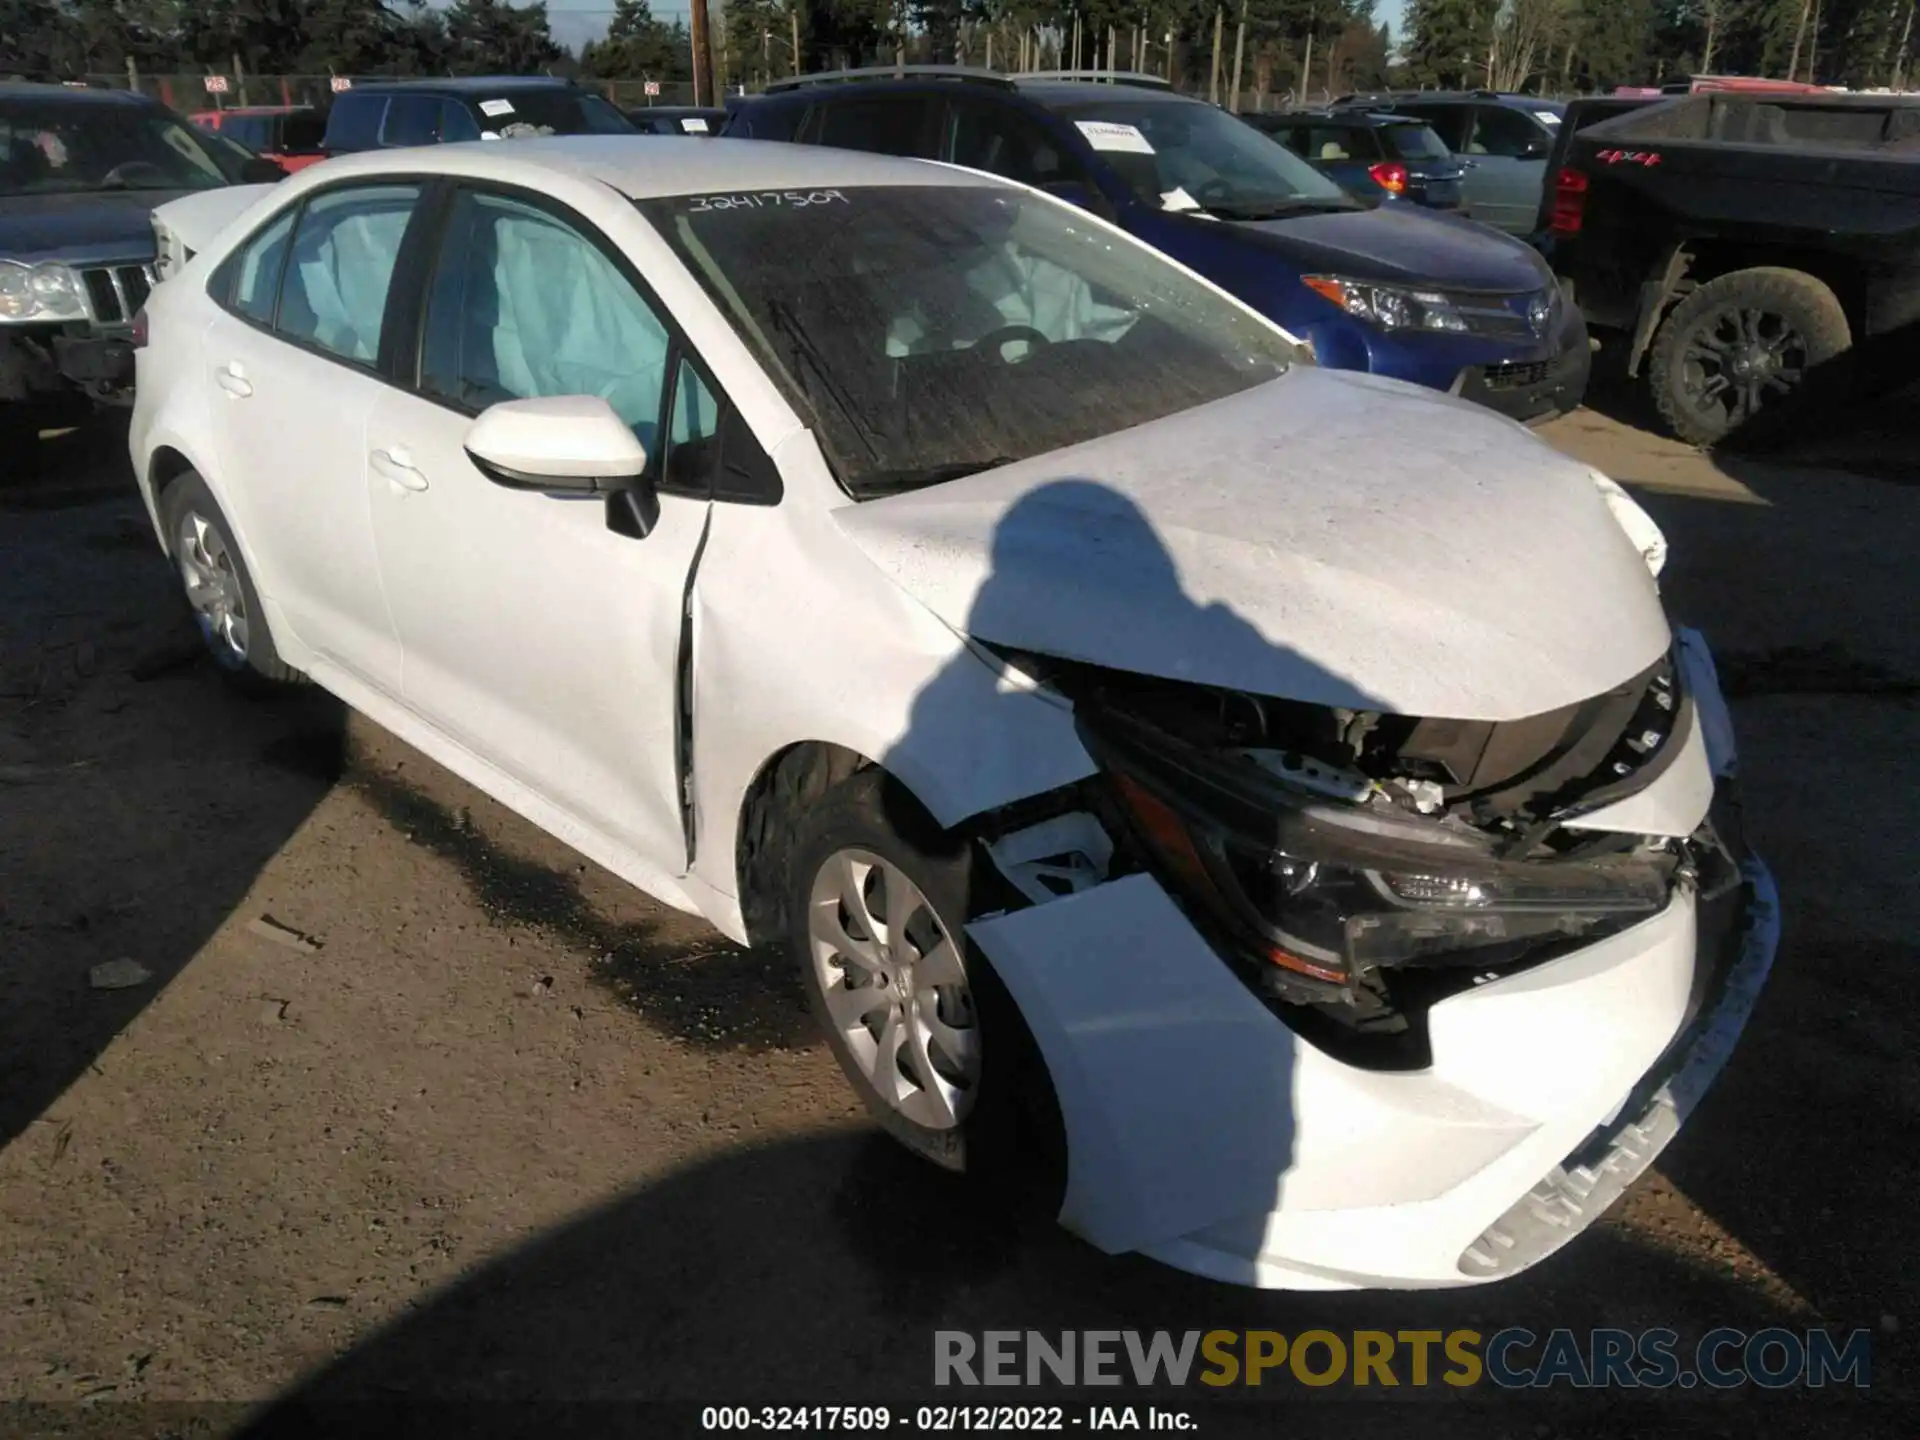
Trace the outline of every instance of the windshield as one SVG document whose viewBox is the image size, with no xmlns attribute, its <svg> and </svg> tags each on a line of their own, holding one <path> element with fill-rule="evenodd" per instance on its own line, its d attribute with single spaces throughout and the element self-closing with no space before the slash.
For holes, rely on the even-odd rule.
<svg viewBox="0 0 1920 1440">
<path fill-rule="evenodd" d="M 1068 205 L 995 186 L 914 186 L 674 197 L 640 205 L 814 427 L 825 452 L 850 493 L 862 498 L 925 485 L 1080 443 L 1245 390 L 1283 373 L 1295 351 L 1285 338 L 1263 321 L 1139 244 L 1115 235 Z"/>
<path fill-rule="evenodd" d="M 497 98 L 480 98 L 477 104 L 479 125 L 486 134 L 522 134 L 527 132 L 516 127 L 529 126 L 554 134 L 632 134 L 637 130 L 621 111 L 597 94 L 564 88 L 529 88 L 507 91 Z"/>
<path fill-rule="evenodd" d="M 1403 123 L 1381 126 L 1379 132 L 1388 154 L 1402 160 L 1442 160 L 1450 158 L 1451 152 L 1435 132 L 1423 123 Z"/>
<path fill-rule="evenodd" d="M 1225 219 L 1262 219 L 1302 209 L 1364 209 L 1340 188 L 1273 139 L 1214 106 L 1196 102 L 1115 100 L 1078 102 L 1060 109 L 1144 202 L 1174 210 L 1200 209 Z"/>
<path fill-rule="evenodd" d="M 107 190 L 198 190 L 224 186 L 230 178 L 194 131 L 170 116 L 155 110 L 95 102 L 60 103 L 0 101 L 0 196 Z"/>
</svg>

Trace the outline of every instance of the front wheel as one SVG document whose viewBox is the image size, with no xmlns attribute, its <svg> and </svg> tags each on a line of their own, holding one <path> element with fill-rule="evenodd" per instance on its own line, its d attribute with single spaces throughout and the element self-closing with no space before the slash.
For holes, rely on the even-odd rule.
<svg viewBox="0 0 1920 1440">
<path fill-rule="evenodd" d="M 880 1125 L 901 1144 L 935 1163 L 1056 1206 L 1064 1175 L 1064 1141 L 1050 1079 L 1020 1012 L 987 960 L 964 934 L 966 921 L 1004 901 L 990 863 L 966 841 L 941 830 L 910 796 L 879 769 L 869 767 L 829 791 L 800 821 L 789 855 L 789 933 L 811 1008 L 846 1076 Z"/>
<path fill-rule="evenodd" d="M 1715 444 L 1739 431 L 1747 439 L 1763 410 L 1775 419 L 1816 380 L 1824 390 L 1843 386 L 1836 362 L 1851 346 L 1850 328 L 1843 308 L 1831 289 L 1811 275 L 1785 268 L 1761 267 L 1725 274 L 1698 287 L 1675 307 L 1659 329 L 1652 351 L 1648 380 L 1661 417 L 1681 440 L 1700 445 Z"/>
</svg>

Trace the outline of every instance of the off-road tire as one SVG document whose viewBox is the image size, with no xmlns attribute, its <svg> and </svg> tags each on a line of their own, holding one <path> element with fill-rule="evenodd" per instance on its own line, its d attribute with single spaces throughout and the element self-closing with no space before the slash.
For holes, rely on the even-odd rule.
<svg viewBox="0 0 1920 1440">
<path fill-rule="evenodd" d="M 1728 273 L 1695 288 L 1666 317 L 1655 337 L 1650 356 L 1649 385 L 1660 418 L 1679 439 L 1704 447 L 1734 438 L 1743 443 L 1762 442 L 1779 434 L 1782 420 L 1825 398 L 1846 392 L 1850 378 L 1842 361 L 1853 340 L 1845 311 L 1832 290 L 1813 275 L 1782 267 L 1758 267 Z M 1804 344 L 1806 378 L 1788 394 L 1765 397 L 1753 416 L 1736 428 L 1731 419 L 1705 416 L 1688 395 L 1686 353 L 1690 344 L 1728 314 L 1748 309 L 1784 319 Z"/>
</svg>

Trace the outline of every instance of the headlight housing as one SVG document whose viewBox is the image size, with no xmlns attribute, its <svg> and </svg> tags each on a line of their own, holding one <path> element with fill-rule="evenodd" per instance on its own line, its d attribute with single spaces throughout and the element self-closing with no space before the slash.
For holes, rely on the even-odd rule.
<svg viewBox="0 0 1920 1440">
<path fill-rule="evenodd" d="M 1305 285 L 1342 309 L 1387 331 L 1418 330 L 1469 334 L 1470 326 L 1454 299 L 1439 291 L 1384 285 L 1323 275 L 1304 276 Z"/>
<path fill-rule="evenodd" d="M 0 260 L 0 323 L 56 322 L 90 319 L 91 313 L 83 283 L 75 269 L 57 262 L 45 262 L 31 266 L 19 261 Z"/>
<path fill-rule="evenodd" d="M 1263 987 L 1290 999 L 1342 999 L 1380 970 L 1419 966 L 1503 964 L 1547 942 L 1596 939 L 1656 913 L 1669 903 L 1678 857 L 1671 852 L 1632 850 L 1580 859 L 1505 859 L 1489 837 L 1467 825 L 1451 825 L 1392 806 L 1333 800 L 1237 765 L 1225 754 L 1187 745 L 1125 716 L 1108 711 L 1089 736 L 1126 820 L 1172 888 L 1218 943 L 1263 974 Z"/>
</svg>

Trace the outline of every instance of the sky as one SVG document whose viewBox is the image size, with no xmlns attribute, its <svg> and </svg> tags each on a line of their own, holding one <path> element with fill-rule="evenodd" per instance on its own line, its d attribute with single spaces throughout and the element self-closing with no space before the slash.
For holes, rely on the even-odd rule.
<svg viewBox="0 0 1920 1440">
<path fill-rule="evenodd" d="M 549 12 L 552 30 L 556 39 L 563 47 L 577 52 L 581 45 L 602 35 L 612 12 L 612 0 L 549 0 Z M 1375 21 L 1390 23 L 1395 42 L 1400 41 L 1406 0 L 1375 0 Z M 657 0 L 650 7 L 656 17 L 667 20 L 686 13 L 685 0 Z"/>
</svg>

